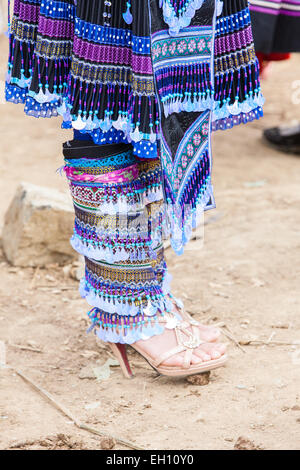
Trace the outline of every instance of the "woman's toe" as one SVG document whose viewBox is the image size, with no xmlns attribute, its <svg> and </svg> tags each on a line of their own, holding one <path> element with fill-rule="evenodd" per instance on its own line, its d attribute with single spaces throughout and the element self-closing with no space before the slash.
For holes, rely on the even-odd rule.
<svg viewBox="0 0 300 470">
<path fill-rule="evenodd" d="M 221 357 L 221 353 L 220 352 L 215 350 L 216 351 L 212 351 L 211 354 L 212 359 L 217 359 Z"/>
<path fill-rule="evenodd" d="M 211 360 L 211 358 L 209 354 L 206 354 L 208 353 L 204 351 L 199 348 L 197 348 L 194 352 L 194 354 L 198 356 L 198 357 L 202 359 L 203 362 L 207 362 L 207 361 Z"/>
<path fill-rule="evenodd" d="M 183 354 L 176 354 L 176 355 L 171 357 L 163 362 L 162 365 L 173 367 L 182 367 L 183 363 Z"/>
<path fill-rule="evenodd" d="M 191 364 L 193 364 L 194 365 L 202 363 L 203 361 L 201 357 L 195 354 L 192 355 Z"/>
<path fill-rule="evenodd" d="M 210 360 L 214 360 L 219 358 L 224 354 L 226 350 L 226 346 L 224 344 L 220 343 L 204 343 L 197 349 L 201 349 L 203 353 L 205 353 L 209 356 Z"/>
<path fill-rule="evenodd" d="M 226 345 L 223 343 L 218 343 L 217 345 L 216 343 L 217 349 L 221 354 L 221 355 L 225 354 L 226 350 Z"/>
</svg>

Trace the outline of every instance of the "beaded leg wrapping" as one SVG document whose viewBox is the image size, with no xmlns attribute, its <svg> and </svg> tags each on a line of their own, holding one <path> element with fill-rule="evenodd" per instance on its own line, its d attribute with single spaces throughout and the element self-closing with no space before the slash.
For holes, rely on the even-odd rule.
<svg viewBox="0 0 300 470">
<path fill-rule="evenodd" d="M 89 313 L 91 321 L 91 329 L 96 328 L 97 335 L 104 341 L 131 344 L 141 339 L 145 339 L 163 332 L 163 328 L 159 323 L 159 317 L 173 309 L 170 297 L 169 276 L 167 271 L 162 242 L 165 232 L 163 209 L 162 175 L 159 160 L 138 160 L 130 149 L 100 158 L 86 158 L 83 153 L 80 158 L 65 159 L 65 172 L 68 179 L 75 210 L 75 226 L 71 242 L 74 249 L 85 257 L 85 275 L 80 284 L 80 292 L 92 308 Z"/>
</svg>

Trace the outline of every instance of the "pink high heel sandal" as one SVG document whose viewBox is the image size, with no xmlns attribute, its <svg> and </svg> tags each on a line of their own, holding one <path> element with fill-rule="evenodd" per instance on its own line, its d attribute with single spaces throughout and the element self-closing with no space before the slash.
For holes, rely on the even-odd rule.
<svg viewBox="0 0 300 470">
<path fill-rule="evenodd" d="M 151 358 L 140 346 L 134 345 L 130 346 L 141 355 L 158 374 L 173 377 L 186 377 L 192 375 L 200 374 L 224 366 L 227 360 L 226 353 L 219 358 L 197 364 L 191 364 L 193 351 L 205 342 L 199 338 L 199 329 L 194 324 L 184 321 L 178 324 L 174 329 L 177 340 L 177 346 L 160 355 L 155 359 Z M 126 349 L 127 345 L 118 343 L 108 343 L 114 355 L 119 362 L 123 373 L 126 378 L 133 378 L 133 374 L 129 362 Z M 185 351 L 184 359 L 182 367 L 162 365 L 165 360 Z"/>
</svg>

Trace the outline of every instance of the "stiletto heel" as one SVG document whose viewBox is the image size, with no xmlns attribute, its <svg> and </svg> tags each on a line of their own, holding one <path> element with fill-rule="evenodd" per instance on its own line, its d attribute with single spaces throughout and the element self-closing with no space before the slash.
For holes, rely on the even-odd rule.
<svg viewBox="0 0 300 470">
<path fill-rule="evenodd" d="M 128 359 L 127 355 L 126 346 L 125 344 L 115 343 L 109 343 L 109 345 L 114 355 L 119 362 L 121 367 L 121 369 L 125 377 L 130 379 L 134 376 L 131 369 Z"/>
</svg>

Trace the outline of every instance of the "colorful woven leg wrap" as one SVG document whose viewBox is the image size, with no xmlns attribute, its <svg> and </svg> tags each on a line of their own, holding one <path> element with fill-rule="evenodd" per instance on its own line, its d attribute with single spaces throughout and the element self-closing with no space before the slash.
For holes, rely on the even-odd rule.
<svg viewBox="0 0 300 470">
<path fill-rule="evenodd" d="M 75 210 L 75 221 L 74 232 L 71 242 L 75 250 L 84 256 L 86 264 L 85 275 L 80 284 L 80 293 L 93 308 L 89 313 L 92 324 L 96 329 L 98 335 L 103 341 L 126 343 L 130 344 L 163 332 L 163 327 L 158 323 L 159 317 L 171 310 L 169 279 L 162 244 L 165 232 L 163 209 L 162 177 L 159 160 L 146 161 L 137 159 L 131 149 L 116 155 L 98 158 L 85 158 L 65 159 L 65 170 L 69 183 Z"/>
</svg>

